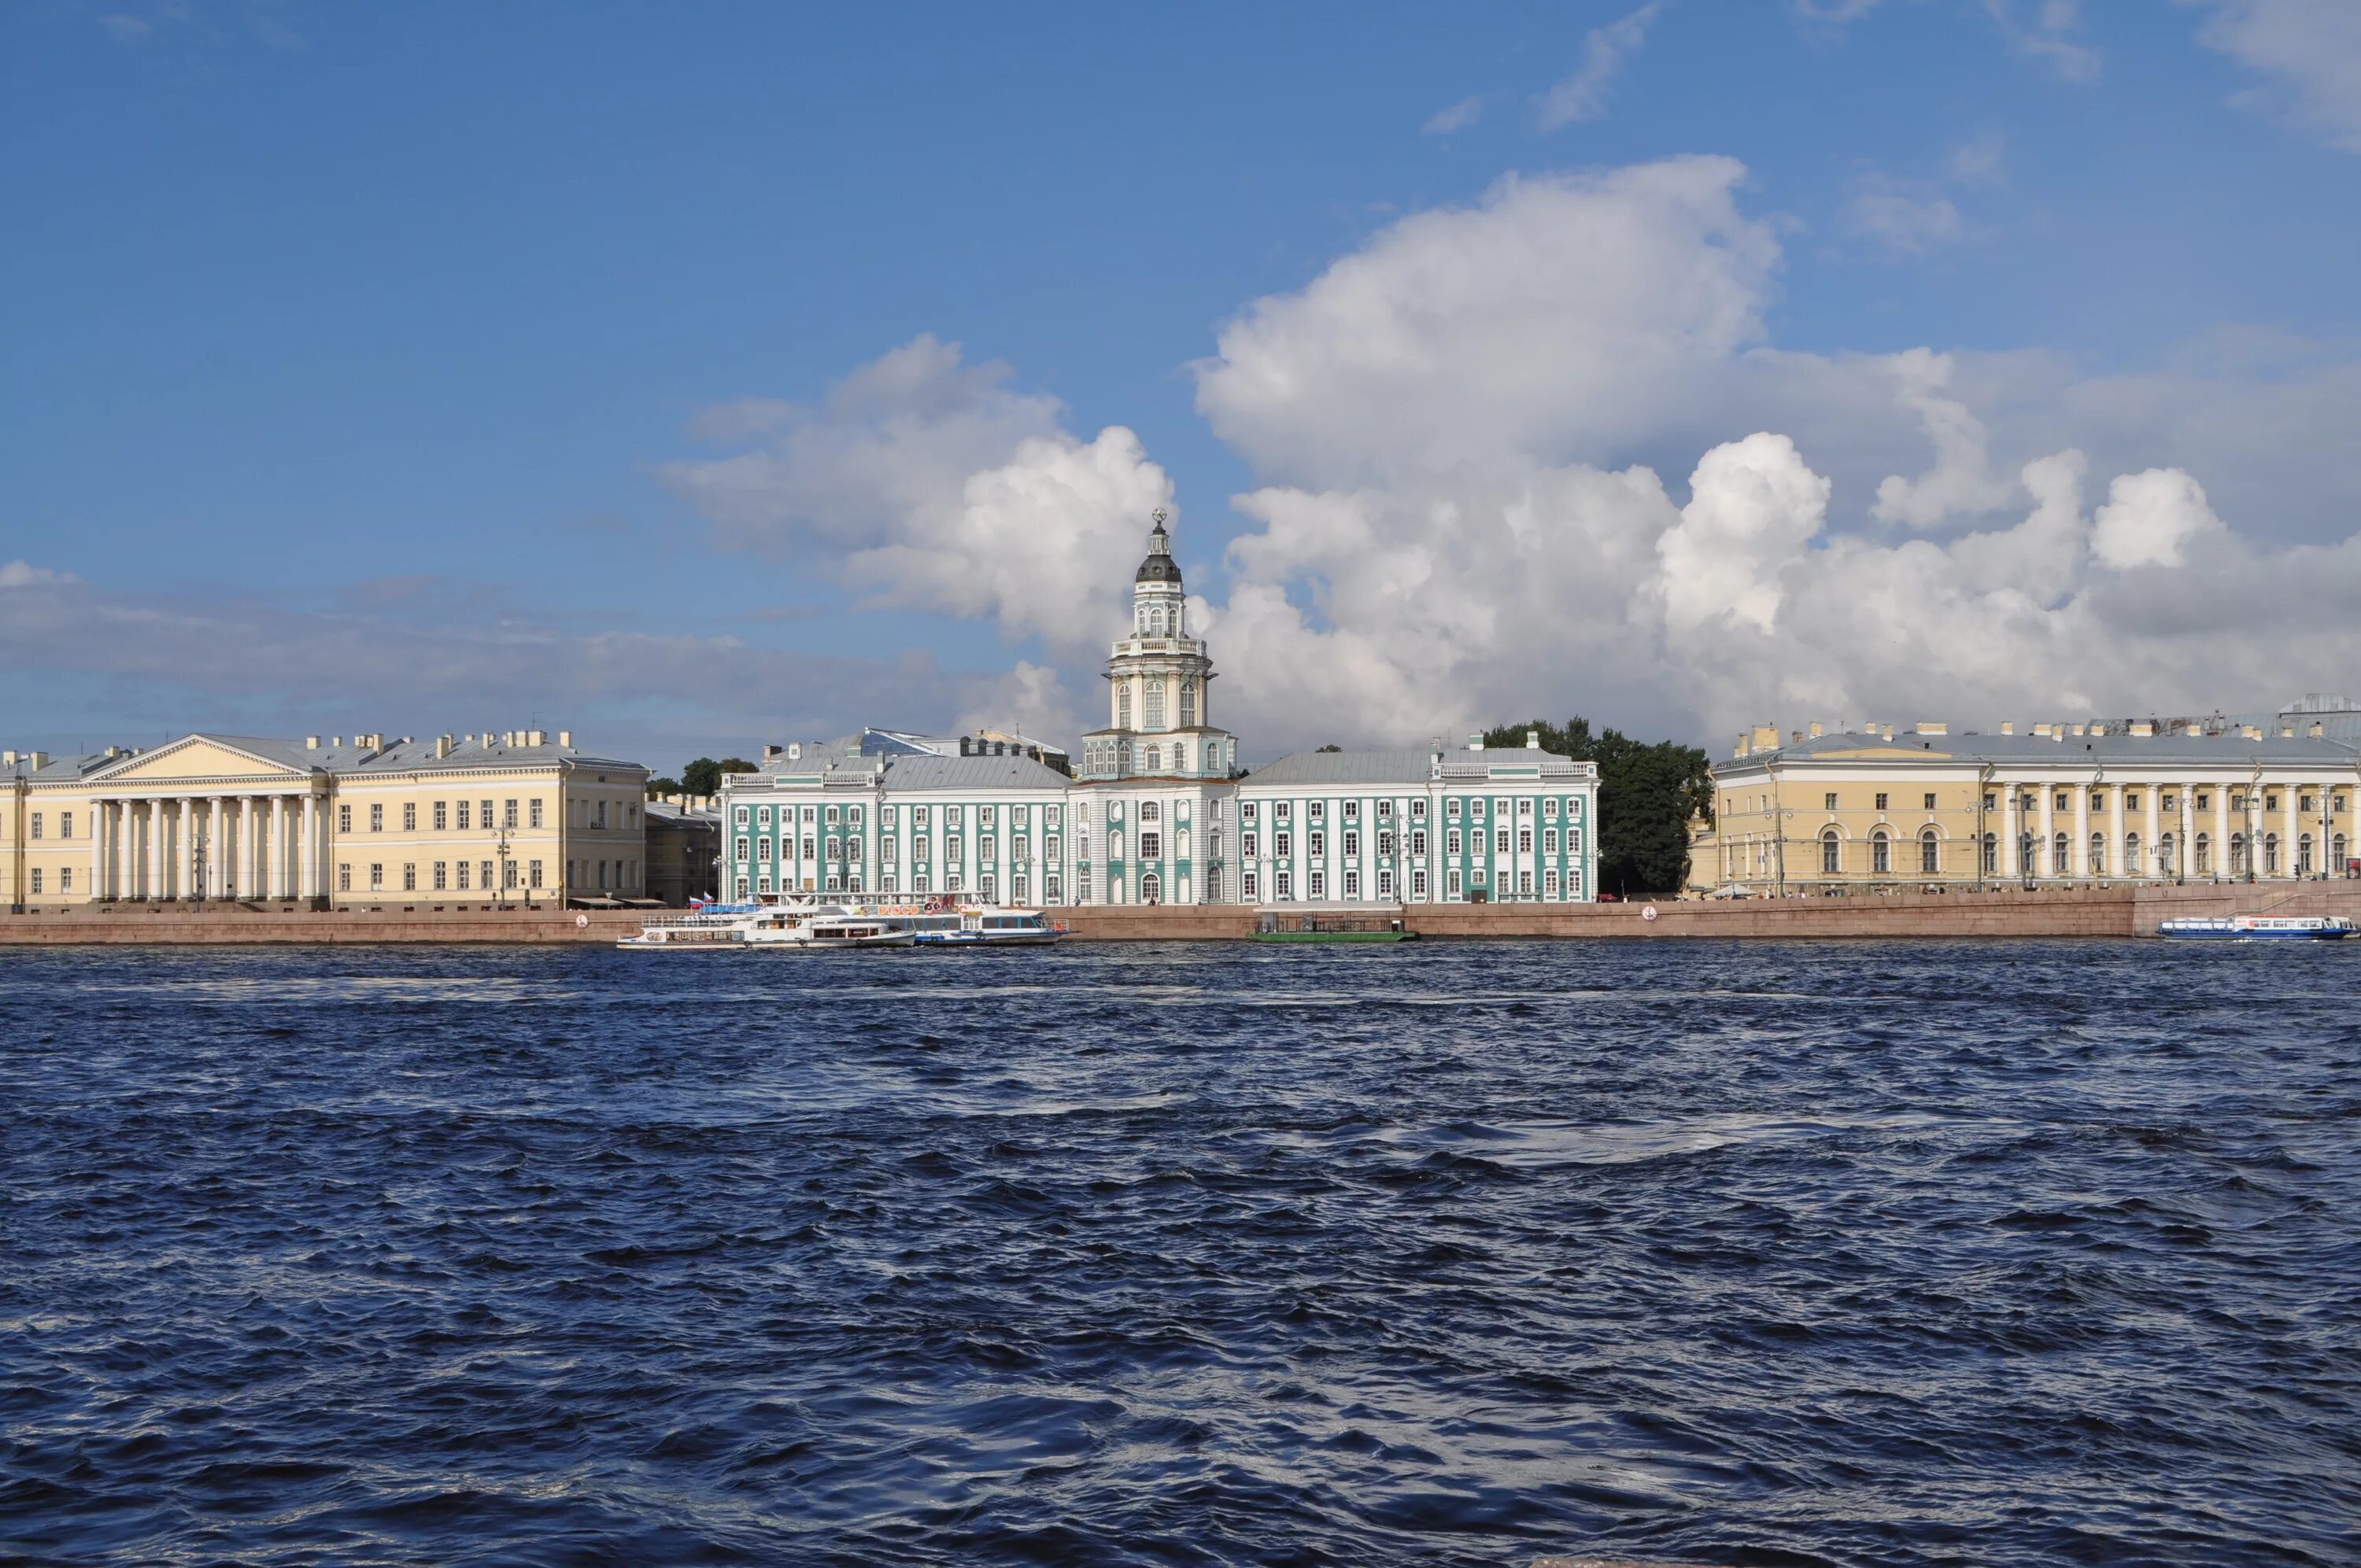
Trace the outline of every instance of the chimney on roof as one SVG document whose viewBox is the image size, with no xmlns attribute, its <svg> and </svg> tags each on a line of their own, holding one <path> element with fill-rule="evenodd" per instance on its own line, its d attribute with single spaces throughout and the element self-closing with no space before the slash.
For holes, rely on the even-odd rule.
<svg viewBox="0 0 2361 1568">
<path fill-rule="evenodd" d="M 1881 739 L 1891 742 L 1894 737 L 1893 727 L 1889 724 L 1880 726 Z"/>
<path fill-rule="evenodd" d="M 1999 733 L 2004 736 L 2013 736 L 2015 732 L 2013 721 L 2004 721 L 2001 724 Z"/>
<path fill-rule="evenodd" d="M 1537 729 L 1528 729 L 1526 733 L 1525 745 L 1528 750 L 1539 750 L 1541 746 L 1541 740 Z"/>
<path fill-rule="evenodd" d="M 2156 727 L 2153 721 L 2133 721 L 2128 726 L 2128 732 L 2132 737 L 2144 738 L 2153 737 L 2156 732 Z"/>
<path fill-rule="evenodd" d="M 1750 737 L 1750 746 L 1753 751 L 1776 751 L 1779 745 L 1779 733 L 1775 725 L 1759 725 L 1752 728 Z"/>
<path fill-rule="evenodd" d="M 14 751 L 0 751 L 0 766 L 12 766 L 18 761 L 18 753 Z"/>
<path fill-rule="evenodd" d="M 765 743 L 763 747 L 762 751 L 763 759 L 766 762 L 778 756 L 784 749 L 776 744 Z"/>
<path fill-rule="evenodd" d="M 559 747 L 570 750 L 573 745 L 571 730 L 562 730 L 557 733 L 557 743 Z"/>
<path fill-rule="evenodd" d="M 1915 733 L 1923 736 L 1946 736 L 1948 732 L 1948 721 L 1921 721 L 1915 727 Z"/>
<path fill-rule="evenodd" d="M 2240 736 L 2245 739 L 2259 740 L 2262 737 L 2262 731 L 2260 727 L 2252 725 L 2240 726 Z"/>
<path fill-rule="evenodd" d="M 439 737 L 434 743 L 434 755 L 438 760 L 447 758 L 451 753 L 454 744 L 454 737 L 446 733 Z"/>
<path fill-rule="evenodd" d="M 2294 730 L 2292 726 L 2280 726 L 2280 738 L 2293 738 Z"/>
<path fill-rule="evenodd" d="M 32 770 L 37 772 L 47 766 L 50 759 L 50 754 L 41 751 L 36 750 L 26 754 L 26 759 Z"/>
<path fill-rule="evenodd" d="M 1823 725 L 1818 721 L 1811 721 L 1807 727 L 1808 738 L 1816 740 L 1823 735 Z"/>
<path fill-rule="evenodd" d="M 2185 726 L 2185 735 L 2191 737 L 2202 737 L 2204 731 L 2202 724 L 2191 722 Z"/>
<path fill-rule="evenodd" d="M 529 739 L 528 743 L 532 746 L 537 748 L 544 746 L 546 742 L 546 732 L 540 729 L 534 729 L 528 732 Z"/>
<path fill-rule="evenodd" d="M 1469 735 L 1467 742 L 1467 750 L 1474 751 L 1481 751 L 1484 748 L 1483 736 L 1479 733 Z"/>
<path fill-rule="evenodd" d="M 304 744 L 307 750 L 319 750 L 321 737 L 314 735 L 310 735 L 305 738 Z"/>
<path fill-rule="evenodd" d="M 2324 735 L 2324 727 L 2323 723 L 2316 721 L 2310 726 L 2308 731 L 2308 738 L 2314 739 L 2323 739 Z"/>
<path fill-rule="evenodd" d="M 342 736 L 331 736 L 329 740 L 329 746 L 333 749 L 341 747 L 343 743 Z"/>
</svg>

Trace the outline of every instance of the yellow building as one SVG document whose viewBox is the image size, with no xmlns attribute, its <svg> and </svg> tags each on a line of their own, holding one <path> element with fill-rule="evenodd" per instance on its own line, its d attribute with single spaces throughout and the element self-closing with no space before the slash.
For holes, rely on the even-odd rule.
<svg viewBox="0 0 2361 1568">
<path fill-rule="evenodd" d="M 158 748 L 55 760 L 35 753 L 1 753 L 0 778 L 13 788 L 0 850 L 11 908 L 115 900 L 311 903 L 319 906 L 634 899 L 645 887 L 643 766 L 577 752 L 567 732 L 522 731 L 418 740 L 373 735 L 286 740 L 195 733 Z"/>
<path fill-rule="evenodd" d="M 1741 737 L 1734 757 L 1715 766 L 1714 821 L 1692 824 L 1690 892 L 1766 894 L 1832 893 L 1881 886 L 2053 884 L 2149 880 L 2299 878 L 2345 874 L 2358 842 L 2353 811 L 2361 799 L 2361 750 L 2308 729 L 2119 721 L 2115 723 L 2003 725 L 1998 734 L 1950 734 L 1944 723 L 1827 734 L 1816 724 L 1782 740 L 1774 726 Z"/>
</svg>

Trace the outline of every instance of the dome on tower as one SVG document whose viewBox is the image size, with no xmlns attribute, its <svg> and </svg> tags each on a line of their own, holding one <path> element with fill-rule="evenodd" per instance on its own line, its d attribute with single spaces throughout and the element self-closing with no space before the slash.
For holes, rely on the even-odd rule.
<svg viewBox="0 0 2361 1568">
<path fill-rule="evenodd" d="M 1148 540 L 1148 552 L 1136 573 L 1135 584 L 1168 583 L 1178 588 L 1182 584 L 1181 571 L 1170 553 L 1170 539 L 1164 526 L 1165 512 L 1159 508 L 1153 514 L 1155 524 Z"/>
</svg>

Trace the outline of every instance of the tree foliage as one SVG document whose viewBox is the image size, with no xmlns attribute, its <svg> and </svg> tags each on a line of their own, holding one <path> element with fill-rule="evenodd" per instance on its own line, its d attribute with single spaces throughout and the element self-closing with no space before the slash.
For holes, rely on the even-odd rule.
<svg viewBox="0 0 2361 1568">
<path fill-rule="evenodd" d="M 650 778 L 646 784 L 646 796 L 651 800 L 683 793 L 683 786 L 680 781 L 666 777 Z"/>
<path fill-rule="evenodd" d="M 1576 716 L 1560 726 L 1539 720 L 1493 729 L 1484 735 L 1487 746 L 1522 747 L 1527 731 L 1539 731 L 1543 750 L 1597 763 L 1599 773 L 1598 837 L 1599 889 L 1623 896 L 1675 893 L 1686 883 L 1689 820 L 1693 814 L 1711 815 L 1712 784 L 1705 751 L 1670 741 L 1643 743 L 1609 728 L 1594 735 L 1588 721 Z"/>
<path fill-rule="evenodd" d="M 699 795 L 711 795 L 719 793 L 721 776 L 728 773 L 749 773 L 758 771 L 755 764 L 735 757 L 717 761 L 709 757 L 701 757 L 689 763 L 682 770 L 680 786 L 685 793 Z"/>
</svg>

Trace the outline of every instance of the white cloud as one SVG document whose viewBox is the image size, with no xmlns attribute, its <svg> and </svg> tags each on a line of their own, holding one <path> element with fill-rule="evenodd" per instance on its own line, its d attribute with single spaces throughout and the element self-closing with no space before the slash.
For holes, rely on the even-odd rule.
<svg viewBox="0 0 2361 1568">
<path fill-rule="evenodd" d="M 1553 86 L 1538 102 L 1538 124 L 1546 130 L 1597 118 L 1605 114 L 1609 86 L 1626 60 L 1643 45 L 1647 32 L 1663 8 L 1665 0 L 1652 0 L 1612 23 L 1590 30 L 1585 39 L 1583 62 L 1574 72 Z"/>
<path fill-rule="evenodd" d="M 2334 147 L 2361 153 L 2361 6 L 2351 0 L 2181 0 L 2203 6 L 2208 13 L 2198 33 L 2202 42 L 2263 74 L 2269 85 L 2240 95 L 2234 102 L 2275 112 L 2316 133 Z"/>
<path fill-rule="evenodd" d="M 1274 479 L 1356 483 L 1379 475 L 1612 447 L 1659 429 L 1700 378 L 1759 338 L 1778 245 L 1769 227 L 1741 215 L 1733 195 L 1745 170 L 1730 159 L 1684 158 L 1598 173 L 1502 180 L 1474 208 L 1437 210 L 1401 219 L 1296 294 L 1262 299 L 1220 331 L 1217 356 L 1198 366 L 1198 407 L 1222 438 Z"/>
<path fill-rule="evenodd" d="M 1437 112 L 1426 121 L 1421 131 L 1425 135 L 1448 135 L 1472 126 L 1480 117 L 1486 106 L 1486 96 L 1479 94 L 1466 98 Z"/>
<path fill-rule="evenodd" d="M 34 565 L 21 558 L 0 564 L 0 589 L 5 589 L 47 585 L 73 583 L 79 580 L 71 575 Z"/>
<path fill-rule="evenodd" d="M 1920 254 L 1960 240 L 1966 229 L 1957 205 L 1932 184 L 1871 170 L 1858 178 L 1845 211 L 1846 225 L 1851 232 L 1897 257 Z"/>
<path fill-rule="evenodd" d="M 1724 159 L 1687 159 L 1602 172 L 1505 181 L 1475 204 L 1401 218 L 1293 293 L 1258 300 L 1220 331 L 1217 356 L 1196 366 L 1199 409 L 1258 479 L 1231 504 L 1246 523 L 1194 610 L 1225 674 L 1217 717 L 1265 751 L 1301 744 L 1416 740 L 1517 716 L 1579 711 L 1652 734 L 1717 733 L 1764 717 L 1988 718 L 2247 706 L 2342 681 L 2361 645 L 2361 537 L 2349 539 L 2353 481 L 2336 459 L 2361 403 L 2361 367 L 2303 345 L 2234 333 L 2140 372 L 2095 378 L 2041 352 L 1816 356 L 1764 343 L 1781 253 L 1774 232 L 1740 209 L 1744 170 Z M 786 538 L 896 602 L 983 620 L 1038 640 L 1041 656 L 972 711 L 1049 715 L 1093 681 L 1149 506 L 1170 488 L 1128 431 L 1063 434 L 1055 408 L 924 338 L 855 377 L 820 411 L 761 411 L 750 451 L 675 471 L 685 490 L 761 543 Z M 2334 543 L 2274 543 L 2257 523 L 2326 535 Z M 2094 517 L 2083 503 L 2092 473 L 2116 475 Z M 2282 503 L 2298 483 L 2317 486 L 2307 521 Z M 859 529 L 808 520 L 818 495 Z"/>
<path fill-rule="evenodd" d="M 2044 61 L 2063 80 L 2081 82 L 2095 80 L 2102 70 L 2098 52 L 2074 38 L 2081 23 L 2081 0 L 1984 0 L 1985 6 L 2012 51 Z"/>
<path fill-rule="evenodd" d="M 1170 483 L 1127 429 L 1111 426 L 1086 443 L 1061 430 L 1057 400 L 1011 390 L 1005 364 L 965 365 L 960 347 L 924 334 L 847 376 L 816 411 L 761 399 L 728 405 L 699 416 L 699 433 L 752 446 L 730 456 L 670 465 L 665 477 L 714 521 L 723 544 L 774 554 L 791 551 L 823 575 L 872 593 L 871 604 L 994 620 L 1010 636 L 1036 635 L 1059 647 L 1095 644 L 1105 633 L 1085 607 L 1110 605 L 1154 507 L 1172 508 Z"/>
</svg>

